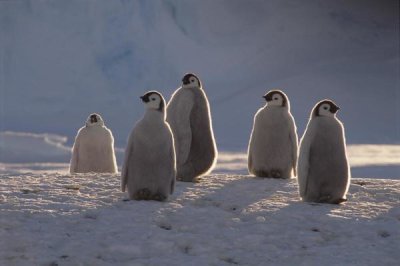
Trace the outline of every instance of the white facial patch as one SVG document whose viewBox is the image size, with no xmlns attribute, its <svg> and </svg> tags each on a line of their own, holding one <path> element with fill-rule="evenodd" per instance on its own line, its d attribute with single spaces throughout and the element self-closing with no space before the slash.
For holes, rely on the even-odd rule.
<svg viewBox="0 0 400 266">
<path fill-rule="evenodd" d="M 325 103 L 323 104 L 319 107 L 318 113 L 319 111 L 319 116 L 332 117 L 334 117 L 335 113 L 334 115 L 331 111 L 330 113 L 331 106 L 329 104 Z"/>
<path fill-rule="evenodd" d="M 200 87 L 200 83 L 199 81 L 196 77 L 192 76 L 189 79 L 190 84 L 184 84 L 183 83 L 182 88 L 198 88 Z"/>
<path fill-rule="evenodd" d="M 145 102 L 147 109 L 159 109 L 161 100 L 160 96 L 156 94 L 152 94 L 149 96 L 149 100 L 146 104 Z"/>
<path fill-rule="evenodd" d="M 275 93 L 274 95 L 273 93 L 272 100 L 268 102 L 268 105 L 273 106 L 282 106 L 283 104 L 283 99 L 282 95 L 278 94 L 280 93 Z"/>
</svg>

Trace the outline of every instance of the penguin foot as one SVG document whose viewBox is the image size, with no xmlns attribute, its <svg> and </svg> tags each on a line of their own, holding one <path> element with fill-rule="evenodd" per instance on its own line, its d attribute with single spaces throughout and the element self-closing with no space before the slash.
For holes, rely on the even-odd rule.
<svg viewBox="0 0 400 266">
<path fill-rule="evenodd" d="M 340 204 L 347 201 L 347 199 L 340 198 L 340 199 L 335 200 L 330 202 L 330 203 L 335 204 Z"/>
<path fill-rule="evenodd" d="M 156 193 L 153 197 L 152 199 L 156 201 L 164 201 L 168 198 L 164 195 L 159 193 Z"/>
<path fill-rule="evenodd" d="M 320 203 L 325 203 L 336 204 L 340 204 L 347 201 L 347 199 L 342 198 L 336 199 L 332 199 L 332 196 L 328 195 L 324 196 L 321 196 L 318 200 L 317 202 Z"/>
<path fill-rule="evenodd" d="M 203 180 L 202 179 L 201 177 L 197 177 L 193 178 L 193 181 L 191 182 L 195 183 L 199 183 Z"/>
<path fill-rule="evenodd" d="M 142 189 L 141 189 L 137 191 L 135 196 L 134 197 L 135 200 L 150 200 L 151 196 L 151 193 L 149 189 L 145 188 L 144 188 Z"/>
<path fill-rule="evenodd" d="M 255 171 L 254 172 L 255 176 L 260 177 L 265 177 L 263 178 L 268 177 L 269 177 L 269 173 L 267 171 L 261 170 L 257 170 Z"/>
<path fill-rule="evenodd" d="M 177 177 L 176 180 L 183 182 L 195 182 L 194 179 L 187 178 L 183 177 Z"/>
<path fill-rule="evenodd" d="M 318 203 L 330 203 L 331 201 L 331 196 L 329 195 L 325 195 L 327 196 L 321 196 L 315 201 Z"/>
<path fill-rule="evenodd" d="M 271 177 L 274 178 L 282 178 L 282 174 L 280 170 L 274 169 L 272 170 L 271 171 Z"/>
</svg>

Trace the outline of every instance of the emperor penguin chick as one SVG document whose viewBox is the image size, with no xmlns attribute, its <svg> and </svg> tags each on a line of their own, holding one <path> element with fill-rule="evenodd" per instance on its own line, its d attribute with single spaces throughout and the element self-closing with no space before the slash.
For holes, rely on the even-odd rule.
<svg viewBox="0 0 400 266">
<path fill-rule="evenodd" d="M 117 167 L 114 149 L 114 139 L 111 130 L 106 127 L 102 118 L 99 114 L 93 113 L 88 118 L 85 126 L 79 129 L 72 150 L 72 157 L 70 163 L 70 173 L 85 173 L 89 172 L 106 173 L 117 173 Z"/>
<path fill-rule="evenodd" d="M 316 104 L 312 111 L 306 130 L 301 140 L 298 167 L 298 180 L 300 196 L 305 201 L 310 202 L 338 204 L 346 200 L 346 194 L 348 190 L 350 182 L 350 170 L 346 153 L 345 135 L 343 125 L 337 118 L 336 114 L 339 108 L 335 103 L 330 100 L 323 100 Z"/>
<path fill-rule="evenodd" d="M 176 171 L 175 154 L 173 136 L 170 128 L 165 119 L 165 101 L 162 95 L 156 91 L 150 91 L 141 97 L 147 109 L 143 118 L 136 123 L 129 137 L 128 144 L 125 151 L 125 158 L 123 164 L 121 176 L 121 189 L 123 193 L 127 187 L 129 199 L 142 200 L 154 200 L 163 201 L 167 199 L 169 195 L 173 193 L 175 185 Z"/>
<path fill-rule="evenodd" d="M 217 150 L 213 132 L 209 102 L 198 77 L 193 74 L 187 74 L 183 77 L 181 88 L 177 89 L 170 99 L 167 108 L 167 121 L 170 125 L 174 136 L 177 159 L 177 179 L 181 181 L 192 182 L 196 181 L 199 176 L 206 174 L 211 171 L 215 164 L 217 155 Z"/>
<path fill-rule="evenodd" d="M 290 112 L 290 104 L 288 98 L 285 93 L 280 90 L 272 90 L 262 97 L 268 102 L 264 107 L 258 110 L 254 118 L 254 123 L 249 143 L 248 152 L 248 172 L 258 177 L 289 178 L 296 174 L 297 153 L 298 145 L 298 140 L 295 123 L 293 117 Z"/>
</svg>

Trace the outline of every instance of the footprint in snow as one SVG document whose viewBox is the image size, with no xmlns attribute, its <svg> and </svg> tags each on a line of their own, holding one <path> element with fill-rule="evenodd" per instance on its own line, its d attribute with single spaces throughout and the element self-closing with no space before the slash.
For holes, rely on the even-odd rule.
<svg viewBox="0 0 400 266">
<path fill-rule="evenodd" d="M 382 230 L 384 231 L 380 231 L 379 230 L 378 235 L 384 238 L 386 238 L 390 236 L 390 233 L 386 231 Z"/>
<path fill-rule="evenodd" d="M 164 230 L 168 230 L 166 231 L 172 230 L 172 225 L 168 224 L 170 223 L 162 222 L 158 222 L 157 225 L 158 227 Z"/>
<path fill-rule="evenodd" d="M 219 259 L 229 264 L 238 265 L 240 264 L 233 259 L 234 258 L 226 257 L 226 258 L 223 258 Z"/>
</svg>

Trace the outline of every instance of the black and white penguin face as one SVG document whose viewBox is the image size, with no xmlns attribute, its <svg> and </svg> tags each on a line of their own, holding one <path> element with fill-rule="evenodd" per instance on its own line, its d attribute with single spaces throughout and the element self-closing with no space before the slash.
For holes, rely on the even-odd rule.
<svg viewBox="0 0 400 266">
<path fill-rule="evenodd" d="M 88 118 L 87 117 L 86 126 L 94 126 L 98 125 L 103 126 L 104 124 L 104 122 L 102 118 L 99 114 L 95 113 L 91 113 L 93 114 L 90 114 Z"/>
<path fill-rule="evenodd" d="M 319 102 L 314 109 L 314 116 L 319 117 L 334 117 L 339 109 L 340 109 L 333 101 L 329 100 L 324 100 L 320 102 Z"/>
<path fill-rule="evenodd" d="M 152 91 L 148 92 L 144 95 L 140 97 L 145 104 L 147 109 L 157 110 L 158 111 L 163 112 L 164 110 L 165 102 L 162 95 L 159 92 L 155 91 Z"/>
<path fill-rule="evenodd" d="M 186 73 L 182 80 L 182 88 L 199 88 L 201 87 L 201 83 L 198 77 L 195 75 L 191 73 L 187 74 Z"/>
<path fill-rule="evenodd" d="M 270 106 L 280 106 L 282 107 L 287 106 L 287 98 L 285 94 L 282 91 L 278 90 L 271 90 L 266 94 L 262 97 L 268 102 L 266 103 Z"/>
</svg>

